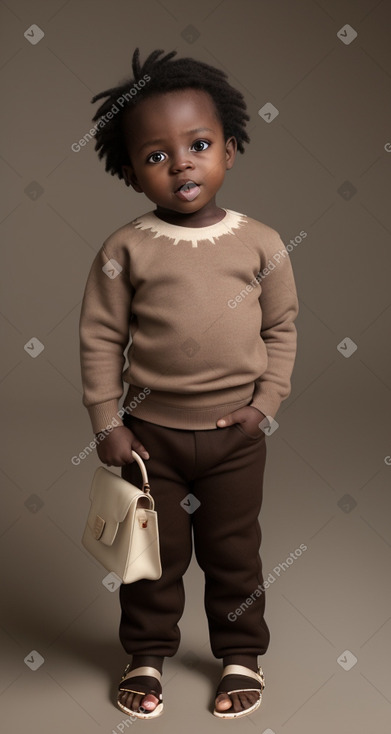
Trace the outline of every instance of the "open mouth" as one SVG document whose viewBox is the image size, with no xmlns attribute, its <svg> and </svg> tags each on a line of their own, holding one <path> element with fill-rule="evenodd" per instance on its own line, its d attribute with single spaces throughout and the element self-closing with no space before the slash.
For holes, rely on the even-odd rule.
<svg viewBox="0 0 391 734">
<path fill-rule="evenodd" d="M 192 201 L 199 195 L 200 191 L 200 186 L 192 181 L 188 181 L 181 185 L 175 192 L 176 196 L 183 201 Z"/>
<path fill-rule="evenodd" d="M 175 193 L 177 193 L 179 191 L 189 191 L 190 189 L 198 186 L 199 185 L 192 181 L 188 181 L 180 186 L 176 191 Z"/>
</svg>

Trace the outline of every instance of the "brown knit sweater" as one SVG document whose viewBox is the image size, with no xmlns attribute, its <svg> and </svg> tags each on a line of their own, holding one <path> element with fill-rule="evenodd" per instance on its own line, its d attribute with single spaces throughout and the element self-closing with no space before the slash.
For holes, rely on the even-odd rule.
<svg viewBox="0 0 391 734">
<path fill-rule="evenodd" d="M 166 223 L 152 211 L 133 220 L 108 237 L 94 259 L 87 280 L 80 316 L 80 352 L 84 405 L 88 410 L 95 434 L 112 425 L 121 425 L 124 409 L 136 417 L 164 426 L 183 429 L 217 429 L 216 421 L 228 413 L 247 405 L 257 408 L 269 417 L 274 417 L 291 390 L 290 380 L 296 355 L 297 337 L 294 321 L 298 313 L 297 293 L 289 255 L 278 233 L 270 227 L 243 214 L 225 208 L 225 215 L 220 222 L 207 227 L 191 228 Z M 129 384 L 121 411 L 118 404 L 123 395 L 123 381 Z"/>
</svg>

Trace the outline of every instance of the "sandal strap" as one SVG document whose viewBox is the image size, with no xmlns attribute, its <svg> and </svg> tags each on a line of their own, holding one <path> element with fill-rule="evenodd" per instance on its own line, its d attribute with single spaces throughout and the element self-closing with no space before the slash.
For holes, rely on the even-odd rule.
<svg viewBox="0 0 391 734">
<path fill-rule="evenodd" d="M 258 673 L 255 672 L 241 665 L 229 665 L 224 668 L 222 677 L 219 683 L 216 696 L 222 693 L 232 694 L 231 693 L 246 691 L 257 691 L 260 695 L 265 687 L 265 683 L 262 668 L 258 668 Z M 254 686 L 254 681 L 258 682 L 259 686 Z"/>
<path fill-rule="evenodd" d="M 130 670 L 131 664 L 128 664 L 125 669 L 123 675 L 122 680 L 124 680 L 132 677 L 141 676 L 150 676 L 156 678 L 160 683 L 161 679 L 161 675 L 160 671 L 152 667 L 148 666 L 143 666 L 135 668 L 132 670 Z"/>
<path fill-rule="evenodd" d="M 161 673 L 157 670 L 148 666 L 143 666 L 132 670 L 128 670 L 130 666 L 129 664 L 125 670 L 118 687 L 119 691 L 125 691 L 142 695 L 152 694 L 160 701 L 162 701 Z"/>
<path fill-rule="evenodd" d="M 262 684 L 264 679 L 262 668 L 258 666 L 258 673 L 244 666 L 237 664 L 231 664 L 224 667 L 222 677 L 226 677 L 228 675 L 239 675 L 253 678 Z"/>
</svg>

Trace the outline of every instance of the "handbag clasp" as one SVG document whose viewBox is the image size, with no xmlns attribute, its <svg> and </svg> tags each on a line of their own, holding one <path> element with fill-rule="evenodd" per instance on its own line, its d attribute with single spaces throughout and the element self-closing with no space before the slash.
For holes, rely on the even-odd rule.
<svg viewBox="0 0 391 734">
<path fill-rule="evenodd" d="M 94 538 L 98 541 L 102 536 L 105 525 L 106 524 L 104 519 L 100 516 L 96 515 L 92 533 Z"/>
</svg>

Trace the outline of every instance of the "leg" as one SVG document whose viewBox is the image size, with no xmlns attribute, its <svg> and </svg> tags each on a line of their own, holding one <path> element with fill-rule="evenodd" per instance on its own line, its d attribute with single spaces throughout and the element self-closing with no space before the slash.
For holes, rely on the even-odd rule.
<svg viewBox="0 0 391 734">
<path fill-rule="evenodd" d="M 205 573 L 205 609 L 207 613 L 212 653 L 218 658 L 223 658 L 224 666 L 231 664 L 241 664 L 251 668 L 254 673 L 257 669 L 257 656 L 265 653 L 269 645 L 270 633 L 264 618 L 265 598 L 263 587 L 262 563 L 259 554 L 262 535 L 258 519 L 262 504 L 263 490 L 263 478 L 266 456 L 266 442 L 264 433 L 255 439 L 245 435 L 241 427 L 235 426 L 208 432 L 197 432 L 197 455 L 204 468 L 202 475 L 195 481 L 193 491 L 201 503 L 193 517 L 195 551 L 198 563 Z M 249 691 L 245 693 L 219 696 L 220 705 L 216 704 L 216 709 L 222 711 L 232 708 L 236 712 L 247 708 L 259 698 L 259 692 Z M 248 681 L 241 688 L 261 688 L 260 683 Z"/>
<path fill-rule="evenodd" d="M 142 440 L 151 457 L 145 462 L 158 516 L 162 577 L 157 580 L 142 580 L 129 584 L 121 584 L 120 591 L 121 617 L 119 634 L 122 645 L 127 652 L 133 655 L 131 670 L 137 667 L 149 666 L 162 672 L 163 656 L 173 656 L 177 651 L 180 640 L 179 620 L 183 613 L 185 599 L 184 594 L 183 576 L 191 560 L 192 550 L 191 519 L 179 504 L 189 491 L 186 481 L 186 468 L 191 461 L 194 448 L 191 432 L 166 428 L 126 415 L 123 422 Z M 136 710 L 140 704 L 151 712 L 158 702 L 157 696 L 127 693 L 123 690 L 118 699 L 127 709 Z M 137 463 L 133 462 L 122 467 L 121 473 L 123 478 L 140 487 L 141 474 Z M 138 690 L 132 681 L 127 687 Z M 160 690 L 155 683 L 154 690 Z"/>
</svg>

